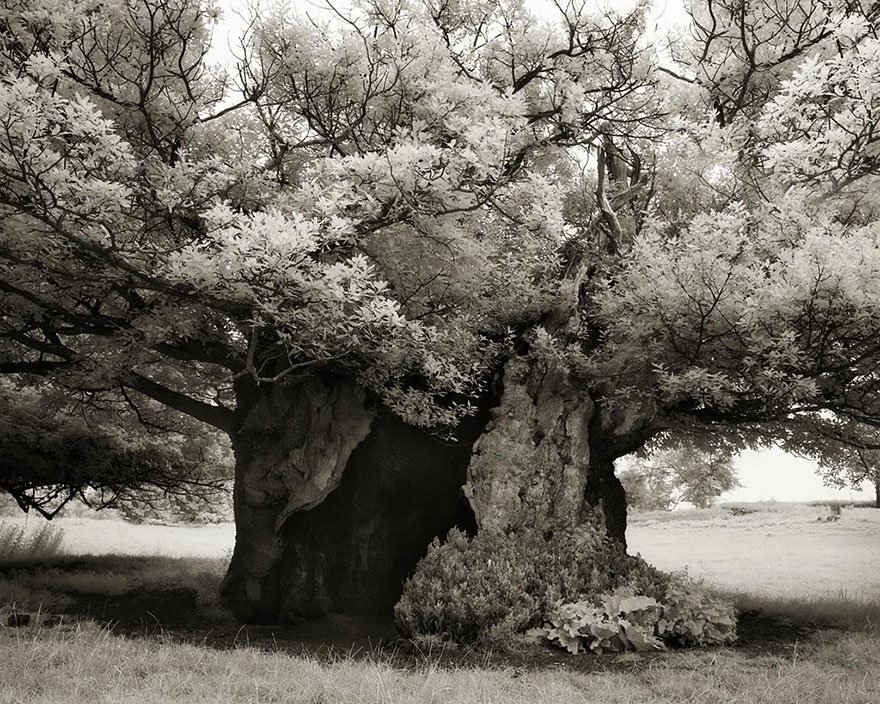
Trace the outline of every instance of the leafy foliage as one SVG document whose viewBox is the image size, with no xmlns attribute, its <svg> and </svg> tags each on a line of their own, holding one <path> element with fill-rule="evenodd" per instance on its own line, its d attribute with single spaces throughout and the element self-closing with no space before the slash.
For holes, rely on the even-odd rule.
<svg viewBox="0 0 880 704">
<path fill-rule="evenodd" d="M 205 61 L 217 9 L 194 0 L 79 2 L 5 0 L 0 8 L 0 187 L 3 321 L 0 371 L 46 375 L 64 389 L 89 388 L 150 397 L 229 432 L 235 428 L 236 383 L 273 383 L 324 370 L 352 378 L 414 424 L 453 426 L 513 340 L 542 340 L 542 353 L 559 355 L 581 374 L 600 411 L 613 417 L 613 404 L 630 406 L 631 446 L 671 427 L 725 429 L 740 442 L 761 442 L 755 426 L 779 437 L 791 421 L 825 429 L 838 418 L 880 419 L 875 345 L 878 333 L 877 152 L 877 12 L 846 1 L 700 0 L 687 5 L 694 21 L 664 54 L 644 40 L 644 12 L 593 12 L 588 3 L 560 3 L 543 23 L 521 1 L 449 3 L 364 0 L 336 22 L 314 23 L 284 7 L 264 12 L 243 40 L 237 82 Z"/>
<path fill-rule="evenodd" d="M 821 464 L 819 470 L 825 484 L 839 489 L 850 488 L 858 490 L 862 487 L 863 483 L 868 482 L 873 485 L 875 492 L 874 506 L 880 509 L 880 453 L 877 449 L 858 447 L 848 447 L 832 456 L 831 461 Z"/>
<path fill-rule="evenodd" d="M 574 654 L 588 649 L 596 652 L 634 650 L 640 651 L 663 650 L 667 644 L 682 646 L 700 646 L 728 644 L 736 640 L 736 615 L 731 603 L 710 595 L 689 580 L 677 576 L 668 583 L 665 595 L 660 600 L 639 594 L 633 588 L 626 586 L 588 600 L 557 604 L 542 627 L 531 629 L 528 634 L 532 638 L 545 639 L 562 647 Z"/>
<path fill-rule="evenodd" d="M 171 503 L 194 510 L 217 503 L 232 472 L 231 453 L 225 438 L 218 433 L 184 422 L 173 427 L 145 426 L 124 407 L 102 406 L 100 398 L 93 398 L 90 412 L 71 412 L 75 407 L 64 394 L 58 394 L 50 387 L 13 385 L 8 379 L 0 379 L 0 489 L 12 495 L 23 510 L 34 509 L 48 517 L 53 516 L 71 500 L 77 499 L 95 507 L 118 507 L 134 512 Z"/>
<path fill-rule="evenodd" d="M 685 646 L 699 646 L 732 643 L 736 638 L 736 615 L 732 604 L 721 598 L 715 597 L 687 579 L 678 578 L 671 581 L 663 601 L 662 617 L 657 624 L 657 633 L 664 641 Z"/>
<path fill-rule="evenodd" d="M 458 530 L 451 531 L 444 543 L 434 542 L 405 586 L 403 596 L 395 608 L 395 621 L 406 637 L 433 636 L 461 644 L 487 644 L 506 647 L 529 628 L 540 623 L 556 603 L 609 592 L 622 584 L 632 584 L 642 591 L 662 593 L 667 578 L 639 558 L 628 556 L 620 545 L 603 537 L 604 530 L 593 524 L 581 528 L 553 531 L 526 529 L 511 535 L 483 531 L 471 539 Z"/>
<path fill-rule="evenodd" d="M 596 652 L 625 650 L 630 648 L 639 651 L 664 649 L 663 642 L 654 636 L 655 627 L 662 611 L 661 605 L 651 597 L 637 596 L 632 588 L 621 587 L 611 593 L 598 596 L 599 606 L 587 601 L 560 604 L 549 614 L 549 623 L 542 628 L 531 629 L 528 634 L 533 637 L 543 637 L 574 654 L 584 652 L 584 645 Z"/>
<path fill-rule="evenodd" d="M 809 434 L 809 429 L 796 427 L 790 433 L 787 444 L 797 452 L 813 458 L 818 462 L 820 475 L 825 484 L 840 489 L 850 488 L 860 490 L 865 482 L 872 484 L 875 491 L 875 506 L 880 509 L 880 436 L 874 428 L 850 419 L 832 425 L 822 434 L 818 436 Z"/>
</svg>

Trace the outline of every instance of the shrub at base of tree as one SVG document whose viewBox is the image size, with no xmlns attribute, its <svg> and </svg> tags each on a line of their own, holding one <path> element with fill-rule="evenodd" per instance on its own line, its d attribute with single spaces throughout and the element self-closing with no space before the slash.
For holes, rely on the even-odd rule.
<svg viewBox="0 0 880 704">
<path fill-rule="evenodd" d="M 441 640 L 449 643 L 507 648 L 526 639 L 576 603 L 584 610 L 608 606 L 609 599 L 628 596 L 652 606 L 658 617 L 650 621 L 650 635 L 666 613 L 668 626 L 661 640 L 692 645 L 728 642 L 735 636 L 735 617 L 730 606 L 716 604 L 689 583 L 654 568 L 638 556 L 629 556 L 620 545 L 607 539 L 596 523 L 580 527 L 555 530 L 524 529 L 514 533 L 482 532 L 470 539 L 457 529 L 450 532 L 445 543 L 435 540 L 411 578 L 407 581 L 402 598 L 395 608 L 395 619 L 400 632 L 415 640 Z M 615 634 L 627 618 L 619 609 L 604 619 L 615 622 Z M 707 634 L 715 627 L 724 637 L 700 639 L 696 631 L 700 622 Z"/>
<path fill-rule="evenodd" d="M 732 604 L 703 590 L 699 584 L 681 575 L 674 575 L 662 600 L 638 594 L 632 586 L 619 587 L 611 593 L 571 603 L 559 603 L 542 627 L 531 629 L 525 634 L 538 642 L 545 640 L 564 648 L 574 654 L 590 650 L 597 652 L 633 650 L 640 651 L 665 650 L 667 645 L 683 647 L 730 644 L 736 640 L 736 614 Z"/>
</svg>

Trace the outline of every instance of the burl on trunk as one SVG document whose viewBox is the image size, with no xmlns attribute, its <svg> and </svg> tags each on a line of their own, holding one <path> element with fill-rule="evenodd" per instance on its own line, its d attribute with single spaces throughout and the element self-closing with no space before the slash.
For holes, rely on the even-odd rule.
<svg viewBox="0 0 880 704">
<path fill-rule="evenodd" d="M 237 465 L 235 487 L 236 545 L 221 594 L 238 618 L 246 622 L 267 623 L 313 618 L 331 612 L 390 615 L 405 582 L 435 537 L 443 537 L 453 526 L 466 530 L 503 530 L 523 524 L 574 524 L 583 518 L 587 501 L 602 507 L 608 519 L 623 510 L 624 525 L 606 520 L 621 540 L 625 526 L 625 506 L 604 505 L 623 496 L 613 496 L 613 462 L 597 462 L 589 447 L 594 408 L 587 394 L 578 395 L 564 371 L 552 364 L 534 364 L 517 357 L 509 361 L 495 390 L 482 399 L 477 414 L 464 422 L 451 443 L 405 423 L 384 408 L 370 403 L 356 386 L 344 380 L 311 378 L 294 383 L 260 387 L 242 382 L 238 391 L 241 424 L 233 439 Z"/>
</svg>

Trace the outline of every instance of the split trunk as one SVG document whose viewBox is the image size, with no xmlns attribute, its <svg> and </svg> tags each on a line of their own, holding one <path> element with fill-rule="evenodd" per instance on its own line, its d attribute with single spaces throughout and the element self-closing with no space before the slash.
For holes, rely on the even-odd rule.
<svg viewBox="0 0 880 704">
<path fill-rule="evenodd" d="M 388 410 L 370 403 L 358 388 L 346 380 L 310 379 L 291 384 L 259 387 L 242 383 L 238 389 L 239 427 L 233 438 L 237 466 L 234 495 L 237 544 L 221 591 L 226 602 L 243 622 L 270 623 L 308 619 L 331 613 L 390 615 L 406 580 L 432 540 L 457 527 L 471 533 L 477 530 L 509 530 L 521 525 L 572 525 L 582 521 L 590 507 L 602 512 L 610 536 L 625 541 L 626 500 L 612 465 L 621 442 L 610 442 L 603 416 L 588 395 L 579 391 L 560 366 L 510 359 L 493 392 L 482 398 L 477 414 L 463 422 L 452 442 L 405 424 Z"/>
</svg>

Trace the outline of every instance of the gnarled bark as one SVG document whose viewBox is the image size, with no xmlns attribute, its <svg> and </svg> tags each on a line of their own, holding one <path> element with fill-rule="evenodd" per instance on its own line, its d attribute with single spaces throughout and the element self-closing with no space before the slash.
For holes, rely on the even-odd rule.
<svg viewBox="0 0 880 704">
<path fill-rule="evenodd" d="M 506 531 L 521 526 L 577 525 L 591 508 L 601 512 L 610 536 L 625 543 L 626 509 L 622 486 L 614 475 L 613 459 L 645 439 L 644 421 L 621 418 L 598 406 L 558 361 L 512 357 L 505 366 L 500 399 L 489 394 L 479 401 L 481 412 L 463 424 L 454 443 L 445 443 L 426 432 L 409 426 L 388 411 L 369 407 L 359 389 L 343 379 L 309 380 L 296 384 L 240 388 L 241 425 L 233 440 L 237 462 L 235 501 L 237 534 L 234 555 L 222 590 L 226 601 L 244 622 L 271 622 L 317 617 L 328 612 L 390 614 L 406 580 L 434 537 L 442 537 L 452 528 Z"/>
<path fill-rule="evenodd" d="M 470 464 L 465 492 L 473 507 L 479 528 L 503 531 L 523 525 L 574 525 L 583 519 L 586 478 L 589 465 L 588 426 L 593 413 L 593 404 L 588 395 L 572 383 L 562 365 L 556 361 L 532 362 L 520 357 L 513 357 L 505 364 L 501 404 L 492 410 L 492 418 L 484 434 L 476 443 Z"/>
<path fill-rule="evenodd" d="M 444 443 L 426 432 L 407 425 L 388 411 L 366 407 L 362 393 L 348 381 L 336 379 L 257 389 L 245 387 L 240 394 L 240 405 L 249 409 L 233 442 L 237 461 L 235 494 L 236 546 L 221 594 L 241 621 L 267 623 L 317 617 L 328 612 L 390 614 L 404 583 L 434 537 L 443 537 L 454 525 L 472 532 L 476 528 L 472 512 L 462 492 L 472 444 L 487 420 L 485 411 L 461 426 L 456 443 Z"/>
<path fill-rule="evenodd" d="M 480 529 L 507 530 L 520 526 L 549 526 L 574 525 L 583 520 L 587 511 L 597 511 L 602 516 L 609 536 L 626 546 L 626 496 L 622 485 L 615 474 L 614 460 L 642 445 L 650 436 L 656 411 L 653 401 L 648 399 L 612 410 L 594 401 L 582 382 L 572 379 L 562 363 L 554 359 L 534 360 L 514 356 L 505 365 L 501 400 L 484 435 L 475 444 L 465 491 L 473 507 Z"/>
<path fill-rule="evenodd" d="M 270 622 L 276 620 L 280 601 L 280 562 L 283 552 L 279 534 L 285 520 L 295 512 L 317 506 L 338 486 L 351 453 L 369 432 L 376 412 L 366 407 L 364 394 L 351 383 L 326 383 L 313 378 L 296 384 L 259 387 L 240 384 L 238 391 L 240 409 L 246 410 L 233 440 L 236 462 L 234 501 L 236 524 L 236 542 L 232 560 L 221 590 L 226 602 L 240 619 L 249 622 Z"/>
</svg>

